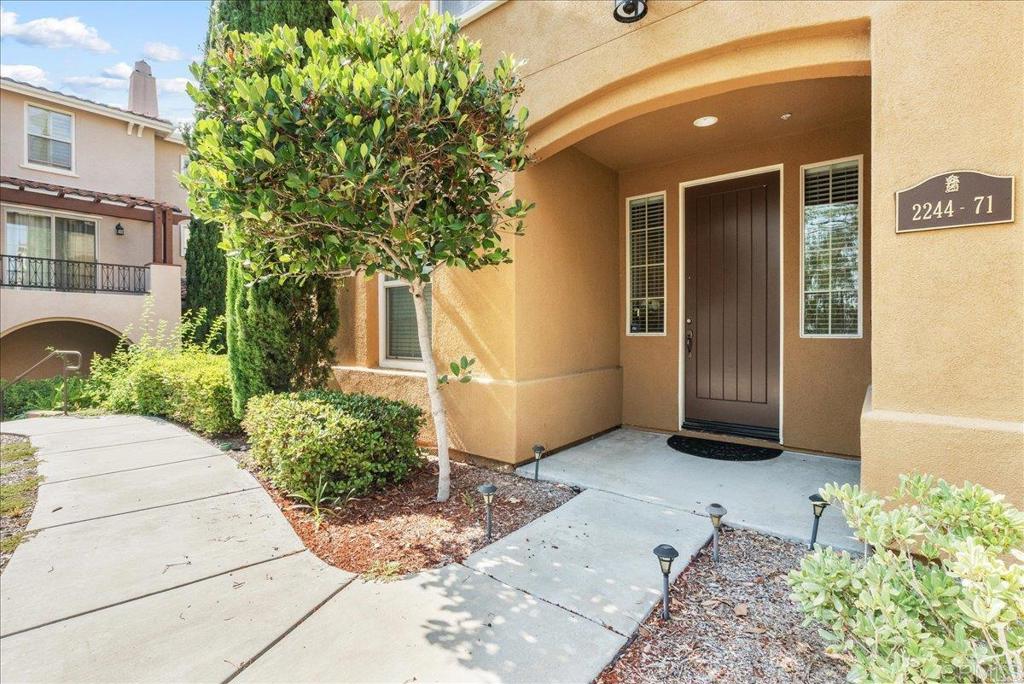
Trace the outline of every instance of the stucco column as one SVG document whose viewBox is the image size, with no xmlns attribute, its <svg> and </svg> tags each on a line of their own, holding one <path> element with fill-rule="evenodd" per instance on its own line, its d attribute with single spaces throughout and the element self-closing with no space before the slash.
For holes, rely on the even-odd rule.
<svg viewBox="0 0 1024 684">
<path fill-rule="evenodd" d="M 1024 503 L 1024 230 L 1022 201 L 1024 94 L 1024 3 L 990 3 L 980 6 L 967 3 L 877 3 L 872 23 L 872 317 L 872 386 L 862 412 L 862 478 L 864 487 L 887 492 L 901 472 L 928 471 L 956 483 L 971 479 L 1006 495 L 1018 504 Z M 894 193 L 937 173 L 965 169 L 1016 177 L 1016 223 L 895 235 Z"/>
</svg>

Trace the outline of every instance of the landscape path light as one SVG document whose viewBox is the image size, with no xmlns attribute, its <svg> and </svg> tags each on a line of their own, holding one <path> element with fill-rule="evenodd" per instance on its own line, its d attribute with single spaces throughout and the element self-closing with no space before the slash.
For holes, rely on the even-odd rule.
<svg viewBox="0 0 1024 684">
<path fill-rule="evenodd" d="M 486 539 L 489 544 L 492 539 L 492 504 L 494 495 L 497 489 L 496 486 L 490 483 L 486 483 L 479 486 L 477 489 L 484 499 L 486 514 Z"/>
<path fill-rule="evenodd" d="M 717 563 L 719 560 L 719 531 L 723 517 L 727 514 L 727 509 L 723 506 L 717 503 L 711 503 L 705 509 L 711 520 L 713 527 L 713 561 Z"/>
<path fill-rule="evenodd" d="M 540 461 L 545 449 L 543 445 L 539 444 L 534 444 L 533 449 L 535 460 L 535 475 L 534 477 L 535 481 L 539 479 L 539 467 Z"/>
<path fill-rule="evenodd" d="M 809 496 L 809 500 L 811 501 L 814 518 L 811 537 L 808 549 L 813 550 L 816 540 L 818 532 L 820 519 L 825 509 L 829 504 L 818 492 Z"/>
<path fill-rule="evenodd" d="M 653 552 L 659 560 L 660 567 L 663 577 L 663 586 L 662 617 L 665 621 L 669 619 L 669 577 L 673 560 L 679 556 L 678 551 L 670 545 L 666 544 L 662 544 L 654 548 Z"/>
</svg>

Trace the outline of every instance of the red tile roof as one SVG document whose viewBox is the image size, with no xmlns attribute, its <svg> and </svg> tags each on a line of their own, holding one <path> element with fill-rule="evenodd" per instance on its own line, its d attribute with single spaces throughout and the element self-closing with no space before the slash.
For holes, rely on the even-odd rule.
<svg viewBox="0 0 1024 684">
<path fill-rule="evenodd" d="M 181 209 L 171 204 L 133 195 L 108 193 L 52 184 L 38 181 L 7 176 L 0 176 L 0 185 L 6 185 L 15 187 L 20 190 L 30 190 L 41 191 L 54 194 L 58 197 L 81 198 L 90 199 L 97 202 L 107 202 L 133 208 L 137 207 L 169 209 L 176 213 L 181 213 Z"/>
</svg>

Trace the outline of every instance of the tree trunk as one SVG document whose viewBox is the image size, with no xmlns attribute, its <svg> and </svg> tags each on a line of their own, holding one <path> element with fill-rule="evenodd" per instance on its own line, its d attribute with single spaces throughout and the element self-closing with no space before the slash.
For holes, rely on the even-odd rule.
<svg viewBox="0 0 1024 684">
<path fill-rule="evenodd" d="M 422 280 L 416 279 L 410 283 L 416 317 L 419 344 L 425 368 L 432 417 L 436 434 L 439 474 L 437 496 L 437 501 L 442 502 L 447 501 L 450 495 L 450 470 L 446 418 L 443 399 L 438 382 L 437 370 L 433 355 L 430 326 L 424 298 L 424 284 Z"/>
</svg>

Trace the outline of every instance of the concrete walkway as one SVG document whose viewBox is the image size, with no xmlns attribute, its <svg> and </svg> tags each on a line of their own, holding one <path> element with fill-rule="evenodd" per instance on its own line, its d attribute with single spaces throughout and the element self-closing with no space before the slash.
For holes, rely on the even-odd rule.
<svg viewBox="0 0 1024 684">
<path fill-rule="evenodd" d="M 40 450 L 40 473 L 46 477 L 29 528 L 37 533 L 19 547 L 0 579 L 0 680 L 6 682 L 164 681 L 587 682 L 597 675 L 660 598 L 660 575 L 650 549 L 660 543 L 673 543 L 683 556 L 673 569 L 676 575 L 708 539 L 708 521 L 678 507 L 594 489 L 459 563 L 385 584 L 367 583 L 321 562 L 307 551 L 258 482 L 212 445 L 167 422 L 143 417 L 113 416 L 96 418 L 41 418 L 3 423 L 3 430 L 29 435 Z"/>
<path fill-rule="evenodd" d="M 777 459 L 753 462 L 734 462 L 705 459 L 678 452 L 667 446 L 667 434 L 631 429 L 620 429 L 543 459 L 540 466 L 540 478 L 585 488 L 600 490 L 703 516 L 708 503 L 718 502 L 728 509 L 726 524 L 762 531 L 783 538 L 807 542 L 814 518 L 808 497 L 829 482 L 858 484 L 860 477 L 860 464 L 857 460 L 784 451 Z M 853 539 L 840 511 L 830 506 L 821 519 L 818 542 L 839 548 L 860 552 L 862 546 Z M 533 478 L 534 468 L 532 463 L 519 468 L 520 475 Z"/>
</svg>

